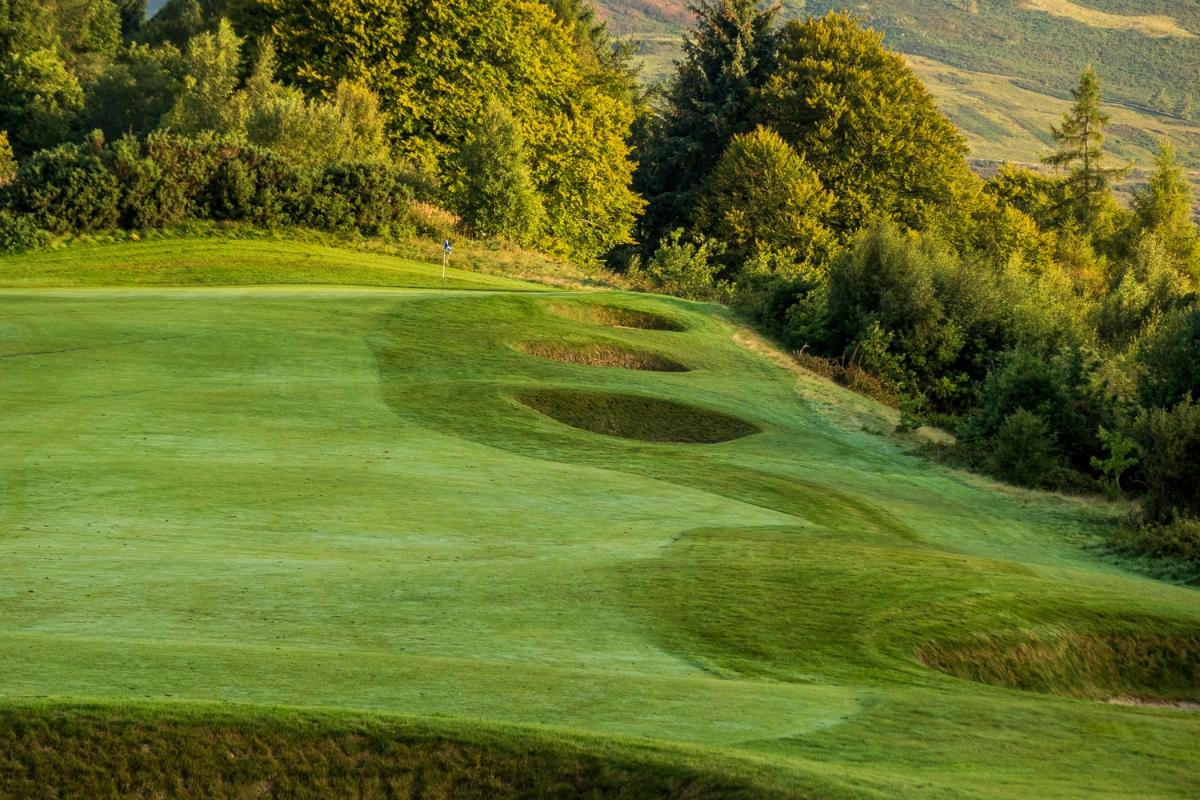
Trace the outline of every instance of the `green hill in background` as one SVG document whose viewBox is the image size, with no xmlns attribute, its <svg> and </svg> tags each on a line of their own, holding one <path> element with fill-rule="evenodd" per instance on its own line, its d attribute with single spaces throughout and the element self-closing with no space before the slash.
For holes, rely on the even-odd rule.
<svg viewBox="0 0 1200 800">
<path fill-rule="evenodd" d="M 886 43 L 906 55 L 941 107 L 968 136 L 974 160 L 1034 162 L 1049 146 L 1049 125 L 1058 121 L 1081 69 L 1091 62 L 1100 73 L 1115 118 L 1108 145 L 1115 156 L 1149 168 L 1157 138 L 1170 137 L 1185 165 L 1200 168 L 1200 126 L 1185 118 L 1187 96 L 1200 96 L 1200 6 L 1133 1 L 1093 2 L 1087 7 L 1062 0 L 1031 0 L 919 2 L 912 0 L 881 0 L 853 5 L 851 10 L 886 35 Z M 664 78 L 679 50 L 679 37 L 689 20 L 684 3 L 655 0 L 604 0 L 596 3 L 614 31 L 640 39 L 646 80 Z M 842 10 L 847 4 L 817 0 L 805 2 L 786 2 L 784 17 Z"/>
</svg>

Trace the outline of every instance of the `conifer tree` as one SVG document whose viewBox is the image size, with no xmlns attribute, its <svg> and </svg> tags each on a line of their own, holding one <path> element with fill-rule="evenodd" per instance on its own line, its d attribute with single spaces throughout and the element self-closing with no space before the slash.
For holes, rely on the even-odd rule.
<svg viewBox="0 0 1200 800">
<path fill-rule="evenodd" d="M 1094 223 L 1108 196 L 1111 179 L 1125 175 L 1131 165 L 1118 168 L 1107 168 L 1103 166 L 1105 155 L 1102 147 L 1110 117 L 1102 108 L 1101 80 L 1090 65 L 1081 73 L 1079 85 L 1070 92 L 1074 103 L 1064 115 L 1062 126 L 1051 126 L 1051 135 L 1060 148 L 1052 154 L 1043 158 L 1044 163 L 1067 169 L 1066 186 L 1075 205 L 1078 221 L 1087 226 Z"/>
<path fill-rule="evenodd" d="M 639 147 L 639 165 L 633 187 L 649 200 L 647 210 L 640 223 L 640 239 L 645 243 L 654 243 L 687 220 L 698 189 L 734 135 L 751 131 L 755 127 L 751 109 L 753 91 L 764 83 L 774 69 L 776 45 L 774 23 L 781 6 L 773 5 L 759 9 L 756 0 L 702 0 L 690 8 L 697 19 L 693 31 L 684 38 L 682 62 L 667 88 L 663 111 L 653 120 L 644 142 Z"/>
<path fill-rule="evenodd" d="M 459 210 L 465 225 L 472 235 L 482 238 L 502 237 L 519 243 L 528 243 L 536 233 L 542 214 L 542 204 L 531 180 L 526 164 L 526 152 L 519 126 L 505 107 L 493 99 L 488 102 L 481 120 L 460 153 L 460 165 L 464 173 Z"/>
<path fill-rule="evenodd" d="M 1157 235 L 1176 262 L 1186 262 L 1192 259 L 1196 246 L 1196 229 L 1191 220 L 1192 190 L 1182 168 L 1176 161 L 1175 151 L 1168 140 L 1162 140 L 1155 161 L 1155 169 L 1146 188 L 1135 192 L 1133 206 L 1138 233 Z"/>
</svg>

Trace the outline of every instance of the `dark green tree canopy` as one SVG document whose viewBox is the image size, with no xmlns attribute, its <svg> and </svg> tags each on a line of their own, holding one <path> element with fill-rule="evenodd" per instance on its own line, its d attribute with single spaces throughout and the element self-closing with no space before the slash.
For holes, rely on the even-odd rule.
<svg viewBox="0 0 1200 800">
<path fill-rule="evenodd" d="M 752 94 L 774 70 L 776 43 L 774 24 L 780 6 L 772 5 L 760 10 L 755 0 L 705 0 L 690 7 L 697 19 L 694 29 L 685 39 L 677 72 L 668 85 L 661 111 L 652 121 L 638 151 L 639 167 L 634 186 L 650 203 L 639 227 L 642 242 L 656 242 L 689 216 L 696 191 L 735 134 L 750 132 L 758 123 L 751 113 Z"/>
</svg>

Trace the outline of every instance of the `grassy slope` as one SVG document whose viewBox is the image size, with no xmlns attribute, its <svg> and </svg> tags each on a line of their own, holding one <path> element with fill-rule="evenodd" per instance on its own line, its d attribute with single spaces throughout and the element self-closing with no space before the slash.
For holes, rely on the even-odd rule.
<svg viewBox="0 0 1200 800">
<path fill-rule="evenodd" d="M 292 241 L 225 238 L 163 238 L 133 243 L 123 242 L 61 248 L 14 258 L 0 258 L 0 287 L 189 286 L 205 285 L 326 284 L 436 289 L 441 286 L 442 268 L 437 264 L 369 252 L 354 252 L 321 244 Z M 543 290 L 542 286 L 498 276 L 474 273 L 452 268 L 446 271 L 446 288 L 456 290 Z"/>
<path fill-rule="evenodd" d="M 1098 69 L 1112 99 L 1143 105 L 1161 88 L 1175 104 L 1188 92 L 1200 98 L 1200 11 L 1192 4 L 1153 0 L 1087 0 L 1081 4 L 1062 0 L 952 0 L 934 4 L 919 0 L 872 0 L 850 6 L 830 0 L 784 0 L 784 18 L 849 9 L 874 28 L 885 32 L 891 45 L 905 53 L 933 59 L 959 69 L 1014 76 L 1034 90 L 1063 95 L 1076 84 L 1079 72 L 1090 62 Z M 676 32 L 687 20 L 675 3 L 663 0 L 600 0 L 601 15 L 611 20 L 614 31 L 658 42 Z M 1139 18 L 1158 17 L 1152 26 L 1177 34 L 1164 36 L 1138 29 Z M 652 50 L 652 73 L 662 68 L 657 50 Z"/>
<path fill-rule="evenodd" d="M 495 736 L 561 752 L 543 767 L 548 780 L 580 768 L 576 736 L 588 759 L 607 752 L 595 737 L 621 737 L 606 758 L 646 761 L 671 774 L 700 774 L 705 761 L 721 773 L 834 796 L 1184 797 L 1194 794 L 1200 757 L 1200 715 L 1011 691 L 957 680 L 920 666 L 915 647 L 969 641 L 976 632 L 1047 639 L 1145 633 L 1193 637 L 1200 628 L 1200 593 L 1121 574 L 1080 548 L 1096 510 L 1072 500 L 1005 490 L 914 459 L 835 387 L 782 370 L 744 346 L 716 308 L 668 299 L 632 296 L 410 295 L 372 290 L 145 289 L 0 292 L 0 692 L 14 699 L 43 696 L 169 703 L 203 723 L 205 741 L 219 741 L 221 720 L 180 700 L 327 706 L 339 731 L 364 710 L 480 720 L 436 723 L 469 745 L 479 725 L 514 725 Z M 656 444 L 605 437 L 562 426 L 510 398 L 543 387 L 627 392 L 698 404 L 751 421 L 764 432 L 716 446 Z M 693 372 L 654 373 L 561 363 L 518 352 L 512 342 L 559 340 L 608 342 L 668 356 Z M 682 320 L 687 331 L 607 329 L 551 313 L 564 303 L 603 299 Z M 45 740 L 9 736 L 3 749 L 19 759 L 48 758 Z M 0 730 L 27 730 L 46 709 L 16 703 Z M 0 260 L 0 272 L 30 274 L 40 257 Z M 139 713 L 136 705 L 94 712 L 103 721 Z"/>
</svg>

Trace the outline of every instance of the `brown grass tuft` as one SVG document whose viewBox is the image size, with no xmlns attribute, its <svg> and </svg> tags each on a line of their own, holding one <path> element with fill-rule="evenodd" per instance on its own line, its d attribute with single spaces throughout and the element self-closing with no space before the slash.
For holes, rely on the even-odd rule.
<svg viewBox="0 0 1200 800">
<path fill-rule="evenodd" d="M 686 329 L 682 324 L 674 320 L 648 312 L 621 307 L 590 303 L 555 303 L 548 306 L 549 310 L 556 314 L 576 321 L 613 327 L 652 330 L 674 331 L 678 332 Z"/>
<path fill-rule="evenodd" d="M 1000 636 L 978 635 L 963 643 L 930 643 L 915 649 L 916 658 L 928 667 L 965 680 L 1019 690 L 1096 700 L 1120 697 L 1159 702 L 1200 702 L 1200 638 L 1193 636 L 1167 636 L 1151 633 L 1108 635 L 1068 633 L 1049 635 L 1015 633 Z"/>
<path fill-rule="evenodd" d="M 540 341 L 530 342 L 520 342 L 515 345 L 517 349 L 528 354 L 557 361 L 582 365 L 662 372 L 687 372 L 688 368 L 669 358 L 650 352 L 631 350 L 612 344 L 570 344 Z"/>
</svg>

